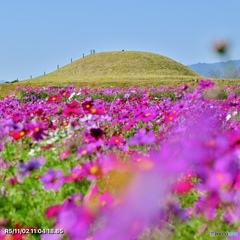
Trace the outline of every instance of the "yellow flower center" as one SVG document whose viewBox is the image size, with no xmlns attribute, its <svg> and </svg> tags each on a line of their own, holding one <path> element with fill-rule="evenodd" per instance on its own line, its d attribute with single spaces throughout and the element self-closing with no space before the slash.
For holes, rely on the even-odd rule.
<svg viewBox="0 0 240 240">
<path fill-rule="evenodd" d="M 24 130 L 23 132 L 22 130 L 19 135 L 22 136 L 26 135 L 25 134 Z"/>
<path fill-rule="evenodd" d="M 90 173 L 94 175 L 98 173 L 99 169 L 99 167 L 95 165 L 90 168 Z"/>
<path fill-rule="evenodd" d="M 35 132 L 39 132 L 40 130 L 37 126 L 35 129 Z"/>
</svg>

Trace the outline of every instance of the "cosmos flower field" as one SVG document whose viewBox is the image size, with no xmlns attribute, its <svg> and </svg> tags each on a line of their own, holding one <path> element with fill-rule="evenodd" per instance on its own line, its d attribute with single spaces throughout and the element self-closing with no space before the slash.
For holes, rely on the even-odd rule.
<svg viewBox="0 0 240 240">
<path fill-rule="evenodd" d="M 210 239 L 210 232 L 234 232 L 239 234 L 234 239 L 240 239 L 239 227 L 240 221 L 240 86 L 236 85 L 223 89 L 217 89 L 213 82 L 201 79 L 196 86 L 183 85 L 179 87 L 139 88 L 91 88 L 57 87 L 21 88 L 0 101 L 0 240 L 40 239 L 49 240 L 69 239 L 74 240 L 139 240 L 178 239 L 182 240 L 195 239 Z M 221 236 L 216 239 L 233 239 L 228 236 Z"/>
</svg>

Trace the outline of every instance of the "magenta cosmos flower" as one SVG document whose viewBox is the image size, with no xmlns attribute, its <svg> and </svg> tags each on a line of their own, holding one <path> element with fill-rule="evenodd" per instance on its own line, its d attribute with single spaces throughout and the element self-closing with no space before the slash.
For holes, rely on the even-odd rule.
<svg viewBox="0 0 240 240">
<path fill-rule="evenodd" d="M 155 136 L 154 132 L 150 131 L 151 132 L 146 132 L 146 129 L 142 129 L 144 128 L 141 129 L 137 132 L 135 134 L 132 138 L 129 139 L 129 144 L 132 145 L 147 144 L 151 145 L 149 144 L 154 144 L 155 142 Z"/>
<path fill-rule="evenodd" d="M 91 228 L 90 228 L 93 223 L 94 218 L 93 217 L 91 213 L 88 209 L 81 205 L 79 206 L 70 205 L 61 210 L 58 215 L 57 218 L 56 228 L 61 229 L 63 229 L 68 238 L 71 239 L 75 240 L 88 239 L 91 233 Z"/>
<path fill-rule="evenodd" d="M 68 150 L 64 150 L 66 151 L 61 152 L 59 156 L 59 159 L 62 160 L 68 158 L 70 155 L 70 151 Z"/>
<path fill-rule="evenodd" d="M 124 138 L 116 135 L 115 135 L 109 138 L 109 144 L 112 145 L 118 146 L 122 145 L 125 141 Z"/>
<path fill-rule="evenodd" d="M 43 140 L 44 136 L 48 136 L 46 132 L 45 133 L 46 129 L 46 128 L 42 126 L 42 123 L 38 122 L 34 123 L 31 123 L 27 124 L 27 126 L 29 130 L 30 131 L 32 136 L 35 141 Z"/>
<path fill-rule="evenodd" d="M 150 109 L 146 109 L 142 110 L 140 117 L 139 115 L 139 120 L 144 121 L 142 122 L 147 122 L 151 120 L 154 120 L 156 118 L 157 114 L 157 110 L 156 108 L 152 108 Z"/>
<path fill-rule="evenodd" d="M 207 80 L 200 80 L 199 82 L 199 86 L 202 88 L 210 88 L 214 86 L 216 84 L 209 79 L 205 79 Z"/>
<path fill-rule="evenodd" d="M 80 103 L 75 100 L 70 103 L 67 103 L 66 106 L 63 111 L 66 116 L 76 115 L 80 115 L 82 112 L 81 108 Z"/>
</svg>

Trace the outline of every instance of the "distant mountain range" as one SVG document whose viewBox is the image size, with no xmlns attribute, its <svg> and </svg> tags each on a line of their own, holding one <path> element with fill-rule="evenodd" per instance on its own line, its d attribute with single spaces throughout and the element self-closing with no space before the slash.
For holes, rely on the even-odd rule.
<svg viewBox="0 0 240 240">
<path fill-rule="evenodd" d="M 232 78 L 230 79 L 236 78 L 240 78 L 240 60 L 230 60 L 226 62 L 210 63 L 199 63 L 186 66 L 188 67 L 192 70 L 206 77 L 217 78 Z"/>
</svg>

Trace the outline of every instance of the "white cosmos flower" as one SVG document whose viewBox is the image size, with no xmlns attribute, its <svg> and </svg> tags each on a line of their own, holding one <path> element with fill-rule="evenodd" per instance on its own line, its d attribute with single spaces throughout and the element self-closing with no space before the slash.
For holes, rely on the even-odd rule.
<svg viewBox="0 0 240 240">
<path fill-rule="evenodd" d="M 94 117 L 93 116 L 92 114 L 88 114 L 83 117 L 79 119 L 81 120 L 78 121 L 82 122 L 85 122 L 90 120 Z"/>
<path fill-rule="evenodd" d="M 34 156 L 35 154 L 35 149 L 31 149 L 28 154 L 30 156 Z"/>
<path fill-rule="evenodd" d="M 230 115 L 232 114 L 228 114 L 226 117 L 226 121 L 230 120 L 232 116 Z"/>
<path fill-rule="evenodd" d="M 68 99 L 69 100 L 71 100 L 72 99 L 74 95 L 77 95 L 75 94 L 77 93 L 73 92 Z"/>
</svg>

